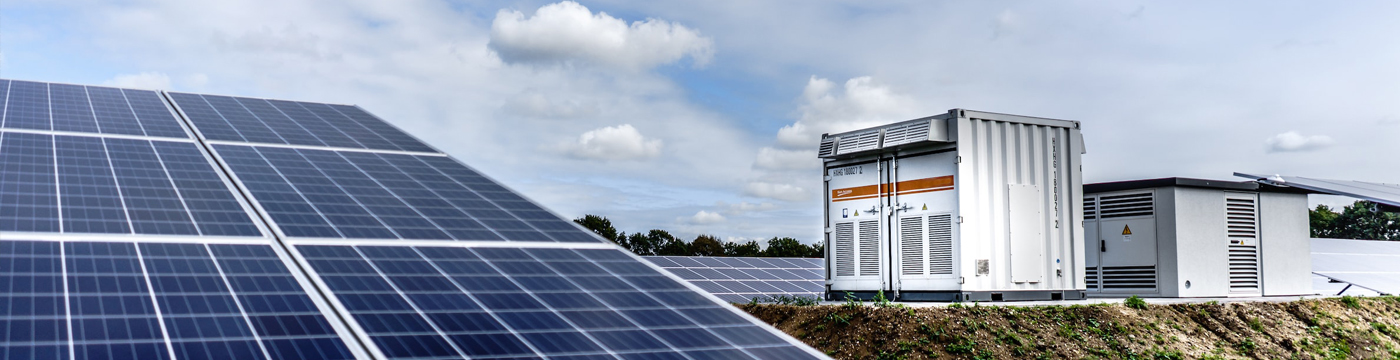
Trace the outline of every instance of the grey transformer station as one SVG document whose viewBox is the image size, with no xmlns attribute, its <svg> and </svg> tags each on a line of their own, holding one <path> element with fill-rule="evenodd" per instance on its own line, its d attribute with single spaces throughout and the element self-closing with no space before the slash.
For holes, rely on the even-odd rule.
<svg viewBox="0 0 1400 360">
<path fill-rule="evenodd" d="M 824 134 L 818 149 L 824 172 L 825 287 L 827 300 L 884 298 L 903 301 L 981 301 L 1070 300 L 1093 296 L 1205 297 L 1297 295 L 1310 293 L 1306 194 L 1294 189 L 1277 188 L 1250 182 L 1224 182 L 1175 178 L 1083 186 L 1081 156 L 1085 151 L 1080 122 L 956 109 L 943 114 L 836 134 Z"/>
</svg>

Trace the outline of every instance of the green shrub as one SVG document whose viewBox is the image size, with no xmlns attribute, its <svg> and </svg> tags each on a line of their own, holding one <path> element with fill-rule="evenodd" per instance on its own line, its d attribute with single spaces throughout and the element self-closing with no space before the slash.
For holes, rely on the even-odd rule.
<svg viewBox="0 0 1400 360">
<path fill-rule="evenodd" d="M 1136 295 L 1134 295 L 1124 300 L 1125 306 L 1136 309 L 1146 309 L 1147 307 L 1146 301 Z"/>
</svg>

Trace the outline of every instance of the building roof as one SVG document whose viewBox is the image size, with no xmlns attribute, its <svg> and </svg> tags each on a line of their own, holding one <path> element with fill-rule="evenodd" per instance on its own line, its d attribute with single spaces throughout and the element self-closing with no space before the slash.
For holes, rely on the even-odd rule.
<svg viewBox="0 0 1400 360">
<path fill-rule="evenodd" d="M 1267 185 L 1262 185 L 1253 181 L 1229 181 L 1174 177 L 1097 183 L 1084 185 L 1084 192 L 1087 194 L 1164 187 L 1187 187 L 1226 190 L 1268 192 L 1303 193 L 1310 193 L 1310 191 Z"/>
</svg>

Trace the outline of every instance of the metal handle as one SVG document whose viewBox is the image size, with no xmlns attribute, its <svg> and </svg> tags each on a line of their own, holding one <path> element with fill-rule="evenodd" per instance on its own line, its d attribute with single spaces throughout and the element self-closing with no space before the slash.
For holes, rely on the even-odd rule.
<svg viewBox="0 0 1400 360">
<path fill-rule="evenodd" d="M 1102 240 L 1101 238 L 1101 252 L 1106 252 L 1106 240 Z"/>
</svg>

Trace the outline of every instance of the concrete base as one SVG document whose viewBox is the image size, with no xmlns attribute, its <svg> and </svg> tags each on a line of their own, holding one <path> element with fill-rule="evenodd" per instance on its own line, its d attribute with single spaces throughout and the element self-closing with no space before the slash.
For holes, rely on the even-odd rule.
<svg viewBox="0 0 1400 360">
<path fill-rule="evenodd" d="M 1033 290 L 1029 291 L 901 291 L 896 299 L 891 292 L 884 292 L 885 297 L 893 301 L 924 302 L 966 302 L 970 301 L 989 302 L 1018 301 L 1041 301 L 1080 300 L 1085 298 L 1085 292 L 1078 290 Z M 826 297 L 827 301 L 846 301 L 848 296 L 863 301 L 871 301 L 881 292 L 875 291 L 832 291 L 827 293 Z"/>
</svg>

